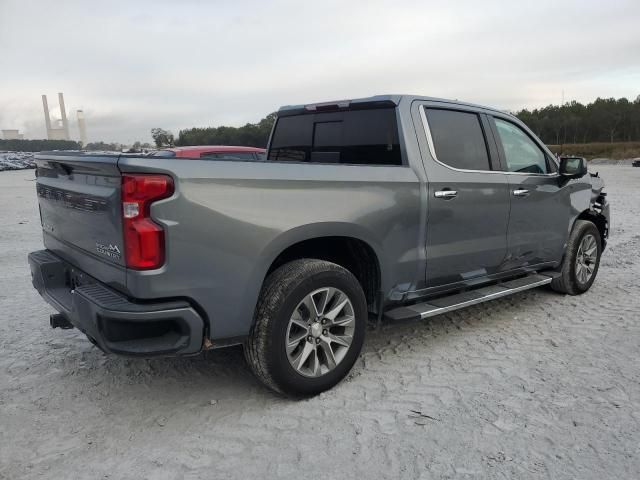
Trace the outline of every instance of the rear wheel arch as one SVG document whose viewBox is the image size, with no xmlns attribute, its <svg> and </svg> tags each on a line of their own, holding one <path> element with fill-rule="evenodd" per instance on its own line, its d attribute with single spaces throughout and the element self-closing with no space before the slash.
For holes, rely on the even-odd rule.
<svg viewBox="0 0 640 480">
<path fill-rule="evenodd" d="M 378 294 L 382 287 L 382 266 L 378 253 L 371 244 L 357 237 L 349 235 L 327 235 L 307 238 L 290 244 L 275 256 L 264 275 L 262 286 L 270 274 L 283 265 L 292 261 L 302 259 L 314 259 L 328 261 L 341 266 L 353 274 L 361 285 L 366 297 L 368 307 L 370 311 L 377 311 Z"/>
</svg>

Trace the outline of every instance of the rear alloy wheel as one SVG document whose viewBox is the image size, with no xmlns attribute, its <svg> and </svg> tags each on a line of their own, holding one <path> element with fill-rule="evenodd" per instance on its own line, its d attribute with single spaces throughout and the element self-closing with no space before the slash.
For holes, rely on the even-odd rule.
<svg viewBox="0 0 640 480">
<path fill-rule="evenodd" d="M 311 377 L 319 377 L 333 370 L 344 359 L 352 344 L 355 324 L 355 318 L 353 306 L 348 296 L 340 290 L 332 287 L 324 287 L 308 294 L 298 305 L 291 316 L 287 330 L 286 348 L 289 361 L 292 367 L 301 375 Z"/>
<path fill-rule="evenodd" d="M 334 386 L 347 375 L 358 357 L 363 343 L 367 316 L 366 299 L 360 283 L 349 271 L 334 263 L 313 259 L 302 259 L 287 263 L 270 274 L 265 281 L 259 298 L 252 330 L 244 346 L 245 358 L 256 376 L 266 385 L 276 391 L 293 396 L 309 396 L 317 394 Z"/>
<path fill-rule="evenodd" d="M 592 222 L 584 220 L 577 220 L 567 242 L 560 276 L 554 279 L 551 284 L 551 288 L 561 293 L 576 295 L 586 292 L 594 282 L 599 266 L 602 249 L 601 237 L 597 228 Z"/>
</svg>

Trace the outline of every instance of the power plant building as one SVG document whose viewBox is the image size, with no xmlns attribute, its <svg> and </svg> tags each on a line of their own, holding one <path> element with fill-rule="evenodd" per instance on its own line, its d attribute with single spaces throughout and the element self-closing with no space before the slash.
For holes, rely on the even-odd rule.
<svg viewBox="0 0 640 480">
<path fill-rule="evenodd" d="M 67 120 L 63 94 L 58 92 L 58 98 L 61 116 L 60 125 L 53 126 L 51 121 L 47 98 L 46 95 L 42 95 L 42 99 L 44 111 L 47 134 L 47 138 L 50 140 L 70 140 L 69 131 L 69 125 Z"/>
<path fill-rule="evenodd" d="M 79 133 L 80 141 L 83 147 L 87 145 L 86 127 L 84 115 L 83 110 L 77 110 L 76 115 L 77 113 L 77 121 Z"/>
<path fill-rule="evenodd" d="M 15 129 L 3 129 L 2 132 L 2 138 L 5 140 L 20 140 L 24 138 L 24 135 L 19 133 L 19 130 Z"/>
</svg>

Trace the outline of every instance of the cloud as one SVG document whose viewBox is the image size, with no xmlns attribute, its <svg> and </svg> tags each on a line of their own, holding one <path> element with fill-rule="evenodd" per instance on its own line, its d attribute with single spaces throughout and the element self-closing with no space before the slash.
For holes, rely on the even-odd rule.
<svg viewBox="0 0 640 480">
<path fill-rule="evenodd" d="M 461 99 L 511 109 L 559 102 L 564 89 L 566 99 L 589 101 L 598 96 L 632 96 L 639 94 L 640 67 L 636 58 L 640 45 L 636 22 L 640 14 L 638 1 L 505 2 L 501 1 L 470 2 L 375 1 L 273 2 L 204 1 L 66 2 L 3 0 L 0 5 L 0 128 L 21 128 L 34 139 L 44 136 L 40 94 L 47 93 L 54 105 L 56 92 L 63 90 L 74 134 L 75 109 L 84 108 L 90 140 L 130 142 L 149 139 L 149 129 L 158 126 L 176 131 L 193 126 L 238 125 L 257 120 L 282 105 L 387 93 L 412 93 Z"/>
</svg>

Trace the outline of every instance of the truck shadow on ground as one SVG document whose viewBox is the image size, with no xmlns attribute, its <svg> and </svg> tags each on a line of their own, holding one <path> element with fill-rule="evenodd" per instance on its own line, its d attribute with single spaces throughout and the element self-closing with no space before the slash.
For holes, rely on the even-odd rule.
<svg viewBox="0 0 640 480">
<path fill-rule="evenodd" d="M 151 399 L 156 402 L 176 402 L 176 409 L 185 401 L 208 402 L 228 399 L 238 403 L 258 400 L 262 403 L 287 402 L 284 398 L 268 390 L 253 376 L 245 362 L 241 346 L 209 351 L 195 357 L 143 359 L 127 358 L 105 355 L 95 347 L 88 346 L 76 355 L 67 350 L 66 360 L 62 360 L 62 375 L 75 383 L 75 388 L 84 389 L 83 385 L 101 390 L 108 386 L 111 401 L 120 397 L 126 401 Z M 537 289 L 454 312 L 433 317 L 426 320 L 413 320 L 398 322 L 383 321 L 377 328 L 374 322 L 369 323 L 362 353 L 351 374 L 351 378 L 367 376 L 367 368 L 362 366 L 362 358 L 367 356 L 367 366 L 376 361 L 376 354 L 384 349 L 402 347 L 410 338 L 413 350 L 428 356 L 431 348 L 446 339 L 454 331 L 461 342 L 468 343 L 479 328 L 508 326 L 534 312 L 538 313 L 559 296 L 545 289 Z M 394 360 L 385 354 L 385 364 Z M 385 365 L 374 365 L 378 372 Z M 391 366 L 396 372 L 401 366 Z"/>
</svg>

